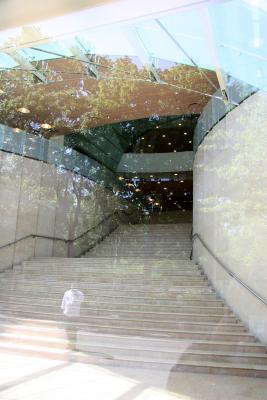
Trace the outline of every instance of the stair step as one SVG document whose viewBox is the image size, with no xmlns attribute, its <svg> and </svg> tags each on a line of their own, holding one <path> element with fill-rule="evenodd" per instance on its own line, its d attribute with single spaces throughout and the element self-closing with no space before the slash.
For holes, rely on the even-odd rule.
<svg viewBox="0 0 267 400">
<path fill-rule="evenodd" d="M 112 302 L 106 303 L 103 301 L 97 301 L 96 297 L 91 295 L 91 299 L 87 296 L 81 307 L 89 307 L 87 306 L 93 304 L 97 307 L 103 306 L 115 308 L 116 307 L 122 307 L 122 309 L 133 310 L 133 309 L 140 310 L 141 308 L 145 308 L 150 309 L 154 306 L 158 310 L 161 308 L 167 311 L 171 308 L 186 306 L 207 307 L 224 307 L 224 303 L 220 300 L 181 300 L 177 300 L 176 303 L 171 303 L 167 305 L 159 305 L 153 304 L 153 305 L 138 303 L 119 303 Z M 34 303 L 36 305 L 38 304 L 59 306 L 59 298 L 51 298 L 47 297 L 45 301 L 39 297 L 26 297 L 14 295 L 15 296 L 4 296 L 0 293 L 0 304 L 6 304 L 4 305 L 13 304 L 25 304 L 25 305 Z"/>
<path fill-rule="evenodd" d="M 144 283 L 149 284 L 160 284 L 165 282 L 170 286 L 171 283 L 181 285 L 185 283 L 189 284 L 193 284 L 197 283 L 202 284 L 203 282 L 207 283 L 207 278 L 203 276 L 199 275 L 192 276 L 194 275 L 169 276 L 147 277 L 142 275 L 133 277 L 124 276 L 117 274 L 108 274 L 110 275 L 102 274 L 98 276 L 86 274 L 78 276 L 74 274 L 56 275 L 50 275 L 44 276 L 40 275 L 38 276 L 32 276 L 23 274 L 22 273 L 20 277 L 18 274 L 9 277 L 7 276 L 2 277 L 1 282 L 10 282 L 11 284 L 20 283 L 24 284 L 24 282 L 28 283 L 33 282 L 39 283 L 40 282 L 51 282 L 60 283 L 72 281 L 79 282 L 118 282 L 122 282 L 136 284 L 134 283 L 140 284 Z"/>
<path fill-rule="evenodd" d="M 186 293 L 214 293 L 208 285 L 175 286 L 172 290 L 168 290 L 166 286 L 163 285 L 159 288 L 158 286 L 140 285 L 137 286 L 128 284 L 96 283 L 97 284 L 80 285 L 79 289 L 85 293 L 88 290 L 98 296 L 110 294 L 115 296 L 119 294 L 129 296 L 129 292 L 133 296 L 138 297 L 157 298 L 176 299 L 177 294 Z M 52 285 L 48 286 L 44 284 L 40 285 L 32 285 L 24 283 L 15 284 L 9 287 L 0 285 L 1 293 L 28 293 L 43 294 L 58 293 L 61 297 L 65 291 L 69 289 L 70 285 Z"/>
<path fill-rule="evenodd" d="M 211 331 L 213 332 L 197 330 L 172 329 L 168 327 L 168 329 L 160 328 L 140 327 L 120 326 L 104 324 L 102 320 L 100 325 L 90 322 L 75 324 L 75 330 L 83 330 L 83 334 L 90 333 L 127 335 L 158 338 L 171 338 L 191 340 L 220 341 L 254 343 L 255 341 L 254 336 L 244 332 Z M 54 320 L 55 328 L 51 328 L 52 318 L 51 320 L 51 315 L 47 315 L 43 314 L 43 318 L 38 317 L 43 321 L 43 328 L 39 327 L 41 323 L 38 319 L 38 326 L 36 327 L 30 325 L 11 325 L 9 330 L 15 329 L 17 331 L 24 332 L 25 334 L 34 333 L 36 335 L 43 335 L 57 337 L 65 337 L 66 331 L 62 328 L 74 325 L 73 324 L 64 322 L 59 323 L 60 319 L 58 318 Z M 45 328 L 48 318 L 50 318 L 49 323 L 49 328 Z M 21 313 L 19 318 L 24 318 Z M 5 315 L 6 319 L 9 315 Z M 34 318 L 38 318 L 37 314 Z M 18 320 L 15 315 L 15 320 Z"/>
<path fill-rule="evenodd" d="M 163 320 L 174 321 L 205 322 L 228 323 L 237 323 L 237 319 L 232 315 L 226 314 L 205 314 L 174 312 L 158 310 L 155 311 L 151 310 L 144 310 L 143 306 L 137 305 L 135 311 L 131 306 L 131 309 L 127 308 L 123 309 L 122 304 L 115 305 L 117 307 L 112 307 L 108 304 L 104 304 L 106 308 L 102 305 L 94 304 L 86 304 L 83 308 L 83 319 L 86 315 L 93 316 L 113 316 L 115 315 L 120 318 L 132 318 L 151 319 L 156 318 L 157 321 Z M 34 302 L 34 306 L 31 306 L 30 303 L 13 302 L 13 303 L 4 303 L 7 311 L 8 310 L 15 308 L 16 311 L 20 310 L 24 310 L 36 312 L 36 307 L 39 312 L 46 312 L 57 313 L 59 309 L 59 304 L 38 304 L 38 302 Z M 2 302 L 0 308 L 1 309 Z"/>
<path fill-rule="evenodd" d="M 170 362 L 165 360 L 157 361 L 142 358 L 141 360 L 136 357 L 129 357 L 125 358 L 121 357 L 113 360 L 106 354 L 101 353 L 99 354 L 95 353 L 90 354 L 77 352 L 71 352 L 66 350 L 56 349 L 51 350 L 41 346 L 19 345 L 12 345 L 9 343 L 0 343 L 0 347 L 1 351 L 4 351 L 40 357 L 44 357 L 61 360 L 69 360 L 79 362 L 86 362 L 109 366 L 113 365 L 143 368 L 148 368 L 165 369 L 169 370 L 171 368 L 176 371 L 225 374 L 232 375 L 260 377 L 267 377 L 267 367 L 263 365 L 244 364 L 216 362 L 186 361 L 178 361 L 174 366 L 172 359 Z"/>
<path fill-rule="evenodd" d="M 232 352 L 236 349 L 240 352 L 244 352 L 261 353 L 266 354 L 266 348 L 260 343 L 233 341 L 216 341 L 198 340 L 172 339 L 149 337 L 124 336 L 118 335 L 98 334 L 86 331 L 88 325 L 80 323 L 77 328 L 81 330 L 83 336 L 88 337 L 88 342 L 97 341 L 105 341 L 106 344 L 113 343 L 126 346 L 133 345 L 138 347 L 164 349 L 186 349 L 188 348 L 198 350 L 210 350 L 218 347 L 222 351 L 228 351 Z M 0 315 L 1 331 L 5 332 L 26 334 L 30 335 L 38 333 L 39 336 L 52 337 L 52 340 L 56 338 L 61 339 L 65 337 L 65 330 L 64 328 L 68 322 L 48 320 L 27 319 L 19 317 L 15 317 L 10 320 L 4 315 Z"/>
<path fill-rule="evenodd" d="M 170 329 L 195 330 L 203 331 L 236 332 L 241 333 L 246 331 L 242 324 L 234 323 L 208 322 L 198 321 L 200 322 L 192 321 L 175 321 L 169 317 L 165 319 L 163 315 L 162 318 L 157 318 L 157 313 L 150 313 L 151 317 L 143 314 L 135 315 L 135 312 L 126 314 L 126 312 L 114 312 L 106 313 L 107 315 L 100 313 L 97 315 L 90 313 L 90 309 L 84 309 L 81 317 L 81 320 L 90 324 L 104 324 L 113 326 L 128 327 L 133 326 L 137 328 L 154 328 L 155 330 L 164 328 L 167 324 Z M 0 311 L 1 313 L 25 316 L 30 316 L 38 318 L 48 318 L 56 320 L 56 319 L 60 320 L 62 317 L 59 307 L 35 306 L 30 307 L 28 306 L 12 306 L 9 305 L 5 307 L 0 307 Z"/>
<path fill-rule="evenodd" d="M 182 305 L 177 304 L 175 307 L 175 311 L 178 313 L 195 314 L 206 314 L 204 315 L 210 314 L 220 316 L 228 315 L 232 315 L 231 311 L 228 307 L 224 306 L 194 306 L 186 305 L 182 304 Z M 9 306 L 9 309 L 15 308 L 19 306 L 17 302 L 7 304 L 2 302 L 0 306 L 0 308 L 2 307 L 3 308 Z M 59 309 L 61 302 L 61 298 L 60 298 L 55 309 Z M 24 303 L 24 307 L 29 307 L 29 305 Z M 86 309 L 84 305 L 82 305 L 82 310 Z M 43 308 L 46 305 L 42 305 Z M 36 303 L 34 303 L 33 308 L 35 304 Z M 112 302 L 111 305 L 112 307 Z"/>
<path fill-rule="evenodd" d="M 70 341 L 66 339 L 57 339 L 52 337 L 28 335 L 15 333 L 0 333 L 0 343 L 11 342 L 16 341 L 16 344 L 32 345 L 46 347 L 50 349 L 56 348 L 61 349 L 67 349 L 69 345 L 78 350 L 93 353 L 105 354 L 112 358 L 120 358 L 122 355 L 124 358 L 133 357 L 141 360 L 144 358 L 151 361 L 166 361 L 173 363 L 184 361 L 200 361 L 223 362 L 248 363 L 267 366 L 267 354 L 261 353 L 228 352 L 222 351 L 194 350 L 189 347 L 169 348 L 162 349 L 148 345 L 139 347 L 136 342 L 124 344 L 122 340 L 121 344 L 107 343 L 102 336 L 102 341 L 96 340 L 90 335 L 83 335 L 83 333 L 77 333 L 75 341 Z"/>
<path fill-rule="evenodd" d="M 174 307 L 180 304 L 184 304 L 185 301 L 187 305 L 205 305 L 205 302 L 210 305 L 214 302 L 221 302 L 224 304 L 222 300 L 218 298 L 214 292 L 200 293 L 180 293 L 176 294 L 175 298 L 171 299 L 161 297 L 157 299 L 155 299 L 148 297 L 135 297 L 133 296 L 129 297 L 123 296 L 123 293 L 118 293 L 115 295 L 104 294 L 100 296 L 93 295 L 89 291 L 86 295 L 85 301 L 98 303 L 108 301 L 109 304 L 115 302 L 120 303 L 120 299 L 122 299 L 124 304 L 131 304 L 136 305 L 134 304 L 152 305 L 166 307 Z M 37 295 L 29 297 L 29 292 L 24 293 L 20 293 L 13 291 L 15 292 L 7 293 L 1 292 L 0 297 L 3 301 L 7 301 L 16 299 L 20 299 L 31 302 L 35 299 L 44 299 Z M 45 298 L 58 302 L 58 299 L 62 292 L 55 292 L 48 297 Z"/>
</svg>

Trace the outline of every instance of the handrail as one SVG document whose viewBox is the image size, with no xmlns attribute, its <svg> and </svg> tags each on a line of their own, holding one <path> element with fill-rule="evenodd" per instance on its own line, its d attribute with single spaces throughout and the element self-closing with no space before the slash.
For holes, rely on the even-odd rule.
<svg viewBox="0 0 267 400">
<path fill-rule="evenodd" d="M 14 245 L 19 242 L 25 240 L 29 238 L 39 238 L 53 240 L 57 241 L 61 241 L 65 243 L 70 243 L 74 242 L 82 237 L 86 235 L 91 231 L 97 228 L 98 227 L 110 218 L 114 216 L 120 212 L 118 211 L 120 211 L 130 216 L 136 211 L 130 214 L 127 213 L 123 210 L 116 210 L 116 211 L 102 219 L 100 222 L 93 227 L 89 228 L 89 229 L 73 239 L 66 239 L 57 237 L 42 235 L 34 234 L 30 234 L 18 239 L 14 241 L 1 246 L 0 245 L 0 250 L 7 247 Z"/>
<path fill-rule="evenodd" d="M 244 282 L 221 261 L 213 252 L 209 247 L 198 233 L 194 233 L 192 237 L 192 241 L 193 241 L 197 238 L 212 256 L 218 263 L 228 274 L 230 276 L 233 278 L 249 291 L 251 293 L 259 300 L 266 305 L 267 305 L 267 300 L 264 298 L 258 293 Z"/>
</svg>

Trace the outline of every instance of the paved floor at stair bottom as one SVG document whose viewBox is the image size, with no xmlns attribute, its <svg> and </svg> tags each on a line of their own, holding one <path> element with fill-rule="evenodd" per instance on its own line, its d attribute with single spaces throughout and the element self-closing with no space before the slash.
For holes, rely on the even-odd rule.
<svg viewBox="0 0 267 400">
<path fill-rule="evenodd" d="M 218 375 L 214 375 L 187 373 L 182 373 L 144 369 L 113 367 L 101 367 L 90 364 L 63 362 L 41 358 L 34 358 L 2 353 L 0 357 L 0 400 L 74 400 L 160 400 L 223 400 L 227 399 L 236 400 L 265 400 L 267 393 L 267 379 L 259 379 Z"/>
</svg>

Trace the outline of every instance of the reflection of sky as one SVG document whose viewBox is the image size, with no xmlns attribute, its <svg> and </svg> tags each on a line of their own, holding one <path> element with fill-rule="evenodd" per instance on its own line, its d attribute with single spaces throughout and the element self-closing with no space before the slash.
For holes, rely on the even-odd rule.
<svg viewBox="0 0 267 400">
<path fill-rule="evenodd" d="M 207 29 L 207 15 L 203 8 L 192 9 L 186 12 L 182 12 L 159 18 L 173 37 L 200 67 L 212 68 L 219 67 L 225 72 L 239 79 L 258 87 L 267 88 L 266 66 L 267 62 L 267 1 L 261 0 L 233 0 L 235 1 L 218 2 L 208 8 L 210 22 L 209 29 Z M 87 49 L 96 54 L 140 56 L 144 63 L 145 58 L 141 56 L 140 52 L 147 53 L 147 59 L 159 58 L 179 63 L 193 64 L 189 59 L 166 34 L 153 19 L 133 24 L 123 24 L 101 29 L 85 29 L 89 17 L 93 15 L 94 10 L 85 10 L 74 14 L 44 22 L 38 24 L 45 36 L 52 37 L 66 32 L 66 26 L 69 31 L 78 27 L 85 30 L 79 31 L 79 37 Z M 72 39 L 65 39 L 61 37 L 59 42 L 46 44 L 39 47 L 64 55 L 71 55 L 70 50 Z M 53 58 L 53 56 L 31 50 L 26 50 L 26 54 L 32 59 L 44 59 Z M 3 53 L 0 57 L 0 66 L 12 67 L 15 65 L 11 58 Z M 2 32 L 0 36 L 0 43 L 4 42 L 7 38 L 18 34 L 18 29 L 7 32 Z M 129 30 L 134 33 L 130 41 Z"/>
</svg>

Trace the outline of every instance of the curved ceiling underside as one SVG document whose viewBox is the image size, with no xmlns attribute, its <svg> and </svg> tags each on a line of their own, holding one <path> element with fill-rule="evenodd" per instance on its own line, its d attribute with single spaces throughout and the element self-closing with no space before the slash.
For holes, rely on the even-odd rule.
<svg viewBox="0 0 267 400">
<path fill-rule="evenodd" d="M 13 127 L 15 132 L 22 130 L 47 137 L 65 135 L 80 135 L 80 143 L 85 140 L 83 151 L 91 140 L 95 141 L 87 153 L 92 153 L 92 146 L 101 150 L 95 157 L 102 157 L 105 152 L 106 166 L 109 155 L 109 142 L 114 148 L 114 159 L 109 168 L 113 168 L 122 153 L 144 131 L 138 130 L 132 136 L 131 129 L 135 129 L 134 120 L 160 121 L 161 117 L 171 116 L 178 117 L 199 115 L 208 101 L 220 92 L 219 101 L 228 101 L 227 82 L 229 76 L 261 88 L 267 88 L 266 66 L 267 58 L 266 44 L 267 30 L 266 8 L 262 0 L 209 1 L 195 2 L 169 0 L 144 3 L 137 14 L 140 4 L 137 0 L 135 8 L 129 9 L 132 2 L 124 1 L 67 15 L 63 17 L 0 33 L 0 122 Z M 123 123 L 118 130 L 113 134 L 115 124 Z M 130 121 L 129 127 L 125 131 L 123 121 Z M 122 141 L 120 128 L 124 134 Z M 130 17 L 132 12 L 134 20 Z"/>
<path fill-rule="evenodd" d="M 151 72 L 145 67 L 138 68 L 137 63 L 129 58 L 118 58 L 114 61 L 106 57 L 98 57 L 97 61 L 99 78 L 93 77 L 86 64 L 76 60 L 59 59 L 46 62 L 44 75 L 50 82 L 36 82 L 37 77 L 31 73 L 14 69 L 2 72 L 0 86 L 2 92 L 1 96 L 0 115 L 1 122 L 13 127 L 31 131 L 38 131 L 43 123 L 49 124 L 52 128 L 49 132 L 53 135 L 63 134 L 122 121 L 139 119 L 157 115 L 159 116 L 193 114 L 200 114 L 214 92 L 214 87 L 207 81 L 206 76 L 216 86 L 218 86 L 216 75 L 213 71 L 201 70 L 195 67 L 183 65 L 174 65 L 161 70 L 157 70 L 158 82 L 151 76 Z M 23 107 L 30 111 L 24 114 L 17 111 Z"/>
<path fill-rule="evenodd" d="M 207 102 L 217 89 L 227 90 L 225 83 L 229 75 L 261 88 L 267 83 L 265 74 L 267 58 L 266 51 L 267 24 L 266 9 L 262 0 L 208 1 L 203 2 L 166 0 L 166 5 L 159 1 L 145 3 L 137 14 L 140 5 L 138 0 L 134 7 L 130 1 L 116 2 L 99 7 L 91 8 L 72 14 L 8 31 L 2 31 L 0 35 L 0 79 L 1 99 L 0 120 L 14 127 L 35 130 L 43 123 L 51 124 L 54 134 L 58 134 L 116 122 L 143 118 L 153 115 L 168 115 L 200 113 Z M 18 115 L 17 108 L 25 107 L 30 110 L 29 115 Z"/>
</svg>

